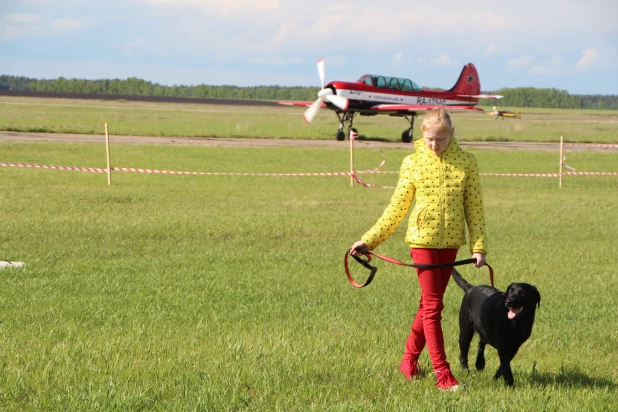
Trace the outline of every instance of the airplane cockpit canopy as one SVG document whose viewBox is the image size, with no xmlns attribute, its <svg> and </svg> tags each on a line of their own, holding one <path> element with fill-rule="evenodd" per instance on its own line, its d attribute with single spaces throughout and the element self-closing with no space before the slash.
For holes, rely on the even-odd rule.
<svg viewBox="0 0 618 412">
<path fill-rule="evenodd" d="M 366 84 L 375 87 L 379 88 L 392 89 L 403 91 L 418 91 L 422 90 L 420 86 L 414 82 L 408 79 L 393 77 L 377 75 L 366 74 L 361 76 L 357 82 Z"/>
</svg>

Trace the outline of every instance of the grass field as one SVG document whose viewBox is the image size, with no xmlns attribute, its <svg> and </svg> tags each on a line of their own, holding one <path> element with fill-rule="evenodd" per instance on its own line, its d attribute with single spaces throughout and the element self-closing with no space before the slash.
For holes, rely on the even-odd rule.
<svg viewBox="0 0 618 412">
<path fill-rule="evenodd" d="M 303 107 L 212 106 L 197 104 L 147 103 L 120 101 L 102 101 L 8 97 L 2 96 L 0 100 L 0 130 L 27 131 L 46 131 L 103 134 L 102 125 L 108 122 L 112 135 L 223 137 L 333 139 L 339 123 L 334 113 L 323 109 L 309 126 L 302 119 Z M 568 142 L 618 143 L 618 111 L 517 108 L 500 108 L 523 112 L 524 117 L 520 119 L 497 120 L 483 113 L 453 113 L 458 139 L 470 141 L 525 141 L 558 142 L 561 135 Z M 354 123 L 363 138 L 400 141 L 401 133 L 410 126 L 406 120 L 387 116 L 357 116 Z M 99 126 L 91 129 L 56 129 L 36 126 Z M 419 137 L 421 116 L 415 123 L 415 133 Z"/>
<path fill-rule="evenodd" d="M 420 293 L 412 271 L 380 262 L 377 276 L 370 287 L 358 291 L 348 284 L 343 271 L 343 252 L 373 224 L 390 199 L 391 191 L 350 186 L 346 177 L 268 177 L 174 176 L 116 173 L 109 188 L 104 174 L 0 167 L 0 258 L 27 262 L 25 268 L 0 270 L 0 410 L 256 410 L 571 411 L 615 409 L 618 384 L 618 271 L 615 260 L 618 255 L 618 177 L 567 177 L 561 190 L 555 178 L 482 178 L 490 246 L 488 262 L 494 267 L 497 287 L 504 289 L 513 280 L 534 283 L 543 295 L 533 334 L 514 359 L 515 391 L 490 378 L 498 364 L 496 352 L 489 347 L 487 371 L 465 375 L 457 363 L 457 311 L 463 293 L 452 283 L 446 293 L 443 321 L 447 353 L 455 374 L 467 390 L 459 393 L 440 393 L 434 386 L 434 377 L 429 372 L 418 381 L 406 382 L 397 369 Z M 244 172 L 327 172 L 347 170 L 348 153 L 345 149 L 307 148 L 219 148 L 128 145 L 114 148 L 115 166 L 193 171 Z M 0 161 L 104 167 L 100 144 L 0 143 Z M 483 172 L 556 172 L 556 153 L 479 150 L 475 152 Z M 569 154 L 569 163 L 581 170 L 618 171 L 617 152 L 581 152 Z M 408 258 L 402 227 L 378 251 L 404 260 Z M 378 150 L 363 148 L 356 153 L 357 169 L 375 168 L 381 156 Z M 487 271 L 467 267 L 460 270 L 472 284 L 488 283 Z M 385 169 L 396 170 L 407 151 L 389 149 Z M 122 109 L 104 108 L 87 121 L 101 122 Z M 366 176 L 371 183 L 393 185 L 396 175 Z M 506 128 L 518 121 L 482 120 Z M 302 130 L 290 114 L 287 128 Z M 426 353 L 421 358 L 423 368 L 431 369 Z M 53 119 L 75 123 L 59 115 Z M 464 247 L 459 258 L 469 257 Z"/>
</svg>

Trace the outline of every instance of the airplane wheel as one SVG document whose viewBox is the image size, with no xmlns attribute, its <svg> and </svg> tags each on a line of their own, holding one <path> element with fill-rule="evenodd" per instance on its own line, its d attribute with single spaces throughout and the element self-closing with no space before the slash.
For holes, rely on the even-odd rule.
<svg viewBox="0 0 618 412">
<path fill-rule="evenodd" d="M 406 143 L 410 143 L 413 139 L 413 135 L 411 130 L 406 130 L 402 133 L 401 138 L 402 142 Z"/>
<path fill-rule="evenodd" d="M 345 133 L 342 131 L 338 131 L 336 135 L 336 140 L 339 141 L 344 141 L 345 139 Z"/>
</svg>

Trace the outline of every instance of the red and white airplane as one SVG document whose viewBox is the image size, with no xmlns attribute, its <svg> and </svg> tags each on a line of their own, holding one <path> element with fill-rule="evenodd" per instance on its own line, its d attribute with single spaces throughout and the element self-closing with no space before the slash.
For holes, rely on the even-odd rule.
<svg viewBox="0 0 618 412">
<path fill-rule="evenodd" d="M 317 101 L 310 102 L 278 101 L 281 105 L 309 106 L 304 115 L 305 121 L 311 123 L 321 106 L 334 110 L 340 122 L 336 138 L 341 141 L 345 139 L 344 127 L 346 122 L 349 122 L 348 132 L 353 129 L 353 121 L 355 114 L 370 116 L 381 114 L 405 118 L 410 123 L 410 127 L 403 132 L 401 138 L 403 142 L 412 142 L 414 119 L 419 112 L 423 112 L 440 107 L 450 110 L 473 110 L 484 111 L 476 106 L 480 99 L 498 99 L 503 96 L 482 94 L 478 73 L 472 62 L 465 65 L 455 85 L 447 91 L 423 89 L 409 79 L 376 75 L 365 74 L 355 82 L 333 81 L 324 85 L 325 72 L 323 59 L 318 59 L 317 66 L 322 88 L 318 93 Z"/>
</svg>

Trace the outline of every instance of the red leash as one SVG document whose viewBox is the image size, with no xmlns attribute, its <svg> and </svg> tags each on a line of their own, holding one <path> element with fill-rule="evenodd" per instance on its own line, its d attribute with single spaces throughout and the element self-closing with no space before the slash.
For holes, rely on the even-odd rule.
<svg viewBox="0 0 618 412">
<path fill-rule="evenodd" d="M 466 264 L 476 263 L 476 259 L 472 258 L 445 264 L 408 264 L 393 258 L 387 256 L 379 255 L 370 251 L 364 252 L 360 252 L 368 258 L 365 260 L 358 256 L 350 254 L 350 250 L 348 250 L 345 255 L 344 262 L 346 274 L 349 281 L 355 288 L 363 288 L 370 284 L 374 277 L 377 271 L 377 267 L 370 265 L 372 255 L 387 262 L 401 266 L 405 266 L 422 269 L 436 269 L 440 268 L 453 267 Z M 353 278 L 350 272 L 348 262 L 348 256 L 351 256 L 364 267 L 370 270 L 370 274 L 365 283 L 361 284 L 357 283 Z M 486 263 L 485 266 L 488 266 L 490 281 L 492 289 L 496 290 L 494 286 L 494 276 L 492 267 Z"/>
</svg>

